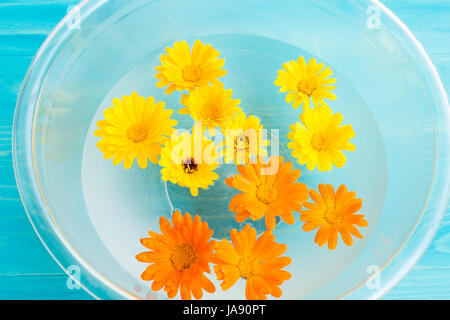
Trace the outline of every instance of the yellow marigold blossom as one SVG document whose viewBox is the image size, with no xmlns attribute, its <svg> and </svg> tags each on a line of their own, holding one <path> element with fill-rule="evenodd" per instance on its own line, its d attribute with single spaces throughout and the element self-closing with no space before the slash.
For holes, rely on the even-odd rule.
<svg viewBox="0 0 450 320">
<path fill-rule="evenodd" d="M 205 189 L 214 183 L 219 177 L 214 171 L 219 164 L 217 160 L 219 156 L 217 149 L 213 142 L 205 137 L 201 132 L 192 134 L 185 132 L 180 134 L 176 131 L 166 143 L 161 153 L 161 158 L 159 163 L 162 168 L 161 171 L 163 181 L 169 181 L 180 186 L 190 188 L 191 196 L 197 196 L 199 187 Z"/>
<path fill-rule="evenodd" d="M 97 146 L 103 153 L 105 159 L 113 158 L 113 164 L 118 166 L 123 160 L 123 166 L 127 169 L 131 168 L 135 158 L 142 169 L 147 168 L 147 160 L 157 164 L 161 149 L 161 145 L 168 139 L 178 121 L 169 118 L 174 111 L 170 109 L 165 109 L 165 102 L 156 102 L 153 97 L 145 98 L 134 92 L 129 96 L 123 96 L 122 100 L 117 98 L 113 99 L 113 107 L 109 108 L 104 111 L 105 120 L 101 120 L 96 123 L 99 128 L 93 133 L 102 139 L 98 141 Z"/>
<path fill-rule="evenodd" d="M 287 245 L 274 242 L 275 238 L 271 232 L 265 231 L 257 240 L 257 234 L 256 230 L 247 225 L 239 232 L 235 229 L 231 230 L 231 237 L 232 243 L 225 239 L 221 240 L 216 245 L 214 270 L 218 280 L 222 281 L 221 286 L 224 291 L 231 287 L 241 278 L 246 281 L 245 295 L 247 300 L 265 300 L 269 294 L 277 298 L 282 297 L 282 292 L 279 286 L 292 277 L 289 272 L 282 269 L 290 264 L 292 261 L 289 257 L 281 256 L 287 249 Z"/>
<path fill-rule="evenodd" d="M 315 58 L 313 58 L 306 64 L 304 57 L 299 57 L 297 61 L 292 60 L 282 65 L 284 70 L 279 70 L 277 78 L 274 84 L 280 87 L 280 92 L 288 92 L 286 99 L 286 103 L 292 103 L 293 108 L 297 108 L 303 103 L 306 110 L 310 105 L 310 98 L 315 106 L 319 103 L 323 103 L 325 98 L 327 99 L 336 100 L 336 96 L 329 91 L 337 88 L 330 85 L 335 83 L 337 79 L 329 78 L 333 73 L 328 66 L 325 69 L 323 63 L 318 64 Z"/>
<path fill-rule="evenodd" d="M 333 165 L 339 168 L 344 166 L 347 160 L 342 151 L 355 151 L 355 146 L 348 141 L 356 135 L 351 125 L 340 126 L 343 120 L 342 114 L 338 113 L 332 114 L 332 110 L 327 105 L 323 104 L 313 109 L 311 108 L 303 112 L 300 116 L 301 123 L 298 122 L 290 127 L 291 131 L 287 137 L 292 141 L 287 144 L 288 148 L 293 150 L 291 156 L 298 158 L 298 162 L 302 165 L 306 163 L 307 170 L 314 170 L 317 165 L 318 171 L 327 171 L 331 170 Z"/>
<path fill-rule="evenodd" d="M 166 218 L 160 217 L 160 229 L 162 234 L 149 231 L 150 238 L 145 238 L 141 239 L 141 244 L 150 250 L 139 254 L 135 257 L 138 261 L 150 264 L 142 274 L 141 278 L 146 281 L 153 281 L 152 286 L 152 291 L 160 291 L 163 287 L 169 298 L 174 298 L 179 290 L 182 300 L 190 300 L 192 295 L 197 299 L 201 299 L 203 295 L 203 290 L 210 293 L 216 292 L 213 283 L 204 275 L 211 272 L 209 265 L 214 258 L 214 253 L 215 241 L 210 239 L 213 233 L 206 222 L 202 222 L 197 214 L 193 220 L 188 212 L 184 216 L 176 210 L 172 216 L 172 226 Z"/>
<path fill-rule="evenodd" d="M 166 90 L 166 94 L 170 94 L 176 90 L 181 91 L 186 89 L 191 90 L 197 87 L 213 83 L 219 83 L 217 79 L 227 74 L 227 72 L 221 68 L 224 66 L 224 59 L 218 59 L 221 53 L 208 44 L 203 44 L 200 40 L 196 40 L 191 51 L 187 41 L 175 42 L 173 48 L 166 48 L 167 55 L 161 55 L 161 65 L 156 67 L 158 73 L 154 76 L 160 80 L 157 84 L 158 87 L 164 87 L 169 86 Z"/>
<path fill-rule="evenodd" d="M 338 233 L 340 233 L 342 239 L 347 246 L 351 246 L 353 242 L 351 234 L 361 239 L 364 238 L 355 226 L 366 227 L 369 225 L 362 214 L 354 214 L 362 208 L 362 199 L 355 199 L 356 195 L 354 191 L 348 192 L 346 185 L 341 185 L 336 192 L 332 185 L 319 184 L 319 189 L 320 194 L 316 191 L 311 189 L 309 194 L 314 203 L 308 202 L 303 203 L 306 210 L 302 210 L 300 220 L 306 222 L 303 226 L 303 231 L 311 231 L 319 228 L 316 234 L 314 241 L 321 247 L 328 243 L 328 249 L 333 250 L 336 248 L 338 240 Z"/>
<path fill-rule="evenodd" d="M 188 94 L 184 94 L 182 97 L 181 102 L 185 107 L 177 111 L 181 114 L 190 114 L 195 121 L 201 121 L 204 129 L 208 129 L 210 135 L 215 135 L 215 127 L 222 127 L 226 125 L 233 115 L 237 115 L 241 112 L 241 108 L 239 107 L 240 101 L 239 99 L 232 99 L 232 89 L 225 90 L 222 84 L 215 85 L 209 85 L 197 88 L 193 90 Z"/>
<path fill-rule="evenodd" d="M 228 163 L 233 161 L 237 164 L 248 164 L 251 156 L 256 159 L 259 157 L 264 157 L 268 154 L 266 148 L 269 144 L 269 141 L 264 139 L 263 128 L 262 124 L 260 124 L 260 119 L 252 115 L 247 116 L 243 111 L 230 120 L 227 124 L 225 128 L 222 128 L 222 132 L 225 138 L 221 145 L 225 147 L 224 152 L 225 158 L 225 162 Z"/>
<path fill-rule="evenodd" d="M 253 220 L 258 220 L 265 216 L 265 222 L 267 230 L 274 230 L 276 222 L 275 216 L 280 216 L 287 223 L 292 225 L 295 221 L 293 211 L 301 211 L 303 201 L 308 201 L 308 189 L 305 184 L 295 182 L 300 178 L 301 172 L 299 169 L 292 170 L 293 164 L 290 162 L 283 163 L 283 158 L 272 156 L 266 165 L 264 159 L 260 158 L 256 164 L 239 165 L 238 170 L 240 174 L 226 179 L 225 183 L 229 186 L 243 192 L 233 197 L 229 205 L 229 210 L 236 213 L 235 219 L 238 223 L 244 222 L 249 217 Z"/>
</svg>

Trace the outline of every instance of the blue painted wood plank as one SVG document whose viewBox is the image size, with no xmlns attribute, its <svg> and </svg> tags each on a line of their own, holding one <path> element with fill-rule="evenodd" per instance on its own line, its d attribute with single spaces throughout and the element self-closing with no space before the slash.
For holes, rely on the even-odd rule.
<svg viewBox="0 0 450 320">
<path fill-rule="evenodd" d="M 6 34 L 23 35 L 41 35 L 46 36 L 66 13 L 69 6 L 77 3 L 79 1 L 22 1 L 18 2 L 2 1 L 0 4 L 0 35 Z"/>
<path fill-rule="evenodd" d="M 90 299 L 89 295 L 82 290 L 68 290 L 66 284 L 66 276 L 49 255 L 35 234 L 26 216 L 17 190 L 12 166 L 11 147 L 11 138 L 13 115 L 17 97 L 24 77 L 33 57 L 48 34 L 56 24 L 66 13 L 68 7 L 78 1 L 26 1 L 0 1 L 0 159 L 0 299 Z"/>
<path fill-rule="evenodd" d="M 450 92 L 450 1 L 446 0 L 384 0 L 383 2 L 405 23 L 424 47 L 437 69 L 447 92 Z M 389 299 L 450 299 L 450 206 L 446 212 L 441 226 L 429 248 L 417 264 L 384 298 Z"/>
<path fill-rule="evenodd" d="M 92 299 L 81 289 L 69 289 L 67 285 L 67 278 L 65 274 L 55 275 L 50 276 L 43 274 L 31 274 L 29 275 L 22 275 L 0 276 L 0 300 L 7 300 L 15 299 L 24 300 L 35 300 L 39 299 L 50 300 L 62 300 L 66 299 L 79 300 L 83 300 Z"/>
<path fill-rule="evenodd" d="M 49 258 L 48 254 L 36 236 L 27 218 L 20 199 L 15 180 L 12 165 L 11 141 L 13 116 L 15 104 L 22 80 L 32 59 L 29 55 L 0 55 L 0 85 L 1 89 L 0 102 L 1 109 L 0 126 L 0 213 L 0 274 L 53 273 L 61 273 L 59 267 Z M 0 48 L 7 46 L 3 41 Z"/>
<path fill-rule="evenodd" d="M 23 78 L 25 77 L 28 66 L 32 62 L 32 57 L 26 56 L 0 56 L 0 85 L 2 89 L 0 97 L 1 114 L 0 121 L 0 125 L 4 126 L 8 125 L 12 127 L 13 117 L 17 96 L 20 90 Z"/>
</svg>

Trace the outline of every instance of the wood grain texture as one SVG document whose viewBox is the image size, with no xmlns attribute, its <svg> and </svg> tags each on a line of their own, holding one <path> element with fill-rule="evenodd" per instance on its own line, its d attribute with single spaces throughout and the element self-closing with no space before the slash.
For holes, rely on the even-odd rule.
<svg viewBox="0 0 450 320">
<path fill-rule="evenodd" d="M 0 1 L 0 133 L 0 284 L 0 299 L 91 299 L 83 290 L 68 290 L 66 284 L 66 275 L 56 264 L 42 245 L 33 230 L 23 208 L 16 186 L 12 164 L 11 149 L 11 137 L 14 109 L 22 81 L 35 54 L 48 34 L 65 14 L 69 6 L 79 1 L 60 1 L 13 0 L 9 1 Z"/>
<path fill-rule="evenodd" d="M 32 58 L 47 35 L 65 14 L 69 6 L 76 4 L 78 0 L 0 0 L 0 163 L 0 299 L 90 299 L 88 295 L 81 290 L 68 290 L 66 284 L 66 276 L 47 253 L 34 233 L 23 209 L 15 183 L 11 154 L 11 136 L 13 113 L 20 86 Z M 450 92 L 450 0 L 385 0 L 384 2 L 408 26 L 425 48 L 439 71 L 447 92 Z M 436 238 L 420 261 L 409 273 L 385 298 L 390 299 L 450 299 L 450 207 L 449 207 Z"/>
<path fill-rule="evenodd" d="M 446 0 L 386 0 L 381 1 L 396 14 L 408 27 L 422 44 L 436 67 L 439 73 L 447 93 L 450 92 L 450 1 Z M 383 299 L 450 299 L 450 205 L 434 240 L 424 255 L 416 265 Z"/>
<path fill-rule="evenodd" d="M 14 300 L 18 299 L 27 300 L 65 300 L 69 299 L 74 300 L 82 300 L 91 299 L 91 297 L 85 293 L 83 289 L 68 289 L 66 284 L 67 278 L 64 274 L 51 275 L 45 274 L 29 274 L 25 275 L 20 275 L 0 276 L 0 297 L 5 300 Z"/>
</svg>

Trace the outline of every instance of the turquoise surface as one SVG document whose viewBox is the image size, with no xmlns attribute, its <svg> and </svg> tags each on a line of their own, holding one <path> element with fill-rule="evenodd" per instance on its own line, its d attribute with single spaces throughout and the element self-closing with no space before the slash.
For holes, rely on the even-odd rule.
<svg viewBox="0 0 450 320">
<path fill-rule="evenodd" d="M 11 148 L 11 134 L 14 108 L 23 78 L 36 52 L 47 35 L 65 14 L 70 6 L 80 2 L 75 0 L 0 0 L 0 178 L 0 299 L 90 299 L 90 296 L 80 289 L 69 289 L 67 285 L 67 277 L 53 260 L 37 238 L 25 213 L 16 187 L 12 165 Z M 446 0 L 385 0 L 384 2 L 410 29 L 424 46 L 439 71 L 446 90 L 450 93 L 450 2 Z M 424 256 L 409 273 L 385 298 L 390 299 L 450 299 L 450 207 L 449 207 L 436 237 Z"/>
</svg>

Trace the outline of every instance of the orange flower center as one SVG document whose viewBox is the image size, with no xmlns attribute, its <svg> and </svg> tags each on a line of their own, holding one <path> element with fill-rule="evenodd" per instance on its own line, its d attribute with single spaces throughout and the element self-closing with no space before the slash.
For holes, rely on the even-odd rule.
<svg viewBox="0 0 450 320">
<path fill-rule="evenodd" d="M 277 192 L 275 188 L 274 189 L 272 185 L 263 184 L 258 187 L 256 191 L 256 195 L 257 199 L 265 204 L 268 204 L 276 200 L 277 196 Z"/>
<path fill-rule="evenodd" d="M 234 146 L 235 150 L 244 150 L 248 151 L 249 150 L 249 146 L 250 140 L 249 142 L 249 137 L 245 135 L 240 135 L 242 136 L 236 136 L 234 139 Z"/>
<path fill-rule="evenodd" d="M 237 266 L 241 277 L 247 280 L 258 273 L 259 268 L 260 264 L 256 260 L 251 257 L 247 256 L 240 259 L 238 266 Z"/>
<path fill-rule="evenodd" d="M 316 88 L 315 84 L 311 81 L 307 79 L 303 79 L 298 82 L 297 87 L 298 91 L 305 94 L 306 95 L 311 96 Z"/>
<path fill-rule="evenodd" d="M 183 163 L 182 162 L 183 171 L 187 174 L 191 174 L 197 171 L 198 169 L 198 163 L 197 165 L 192 157 L 191 159 L 187 160 Z"/>
<path fill-rule="evenodd" d="M 323 215 L 324 218 L 329 224 L 334 225 L 341 223 L 343 219 L 342 211 L 334 207 L 331 207 L 327 208 Z"/>
<path fill-rule="evenodd" d="M 128 128 L 126 134 L 129 140 L 133 141 L 134 143 L 138 143 L 143 141 L 147 138 L 149 131 L 147 126 L 140 124 L 134 124 Z"/>
<path fill-rule="evenodd" d="M 182 244 L 184 245 L 179 245 L 173 248 L 170 253 L 170 261 L 173 267 L 178 271 L 182 271 L 190 268 L 195 261 L 197 257 L 195 252 L 191 245 L 187 244 Z"/>
<path fill-rule="evenodd" d="M 185 81 L 195 82 L 199 81 L 201 77 L 201 73 L 200 69 L 196 66 L 192 65 L 187 65 L 182 71 L 182 76 Z"/>
<path fill-rule="evenodd" d="M 329 146 L 329 142 L 327 138 L 321 133 L 317 133 L 319 134 L 314 134 L 311 139 L 311 144 L 314 149 L 318 151 L 324 151 L 328 150 Z"/>
</svg>

